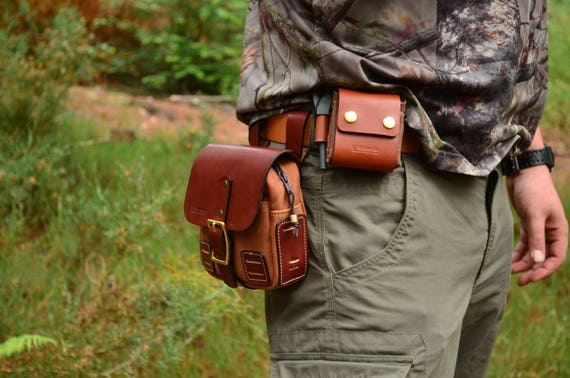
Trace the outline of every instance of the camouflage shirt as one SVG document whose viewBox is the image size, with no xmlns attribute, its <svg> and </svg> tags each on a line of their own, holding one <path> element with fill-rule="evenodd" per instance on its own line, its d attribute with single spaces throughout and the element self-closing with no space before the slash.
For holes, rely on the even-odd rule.
<svg viewBox="0 0 570 378">
<path fill-rule="evenodd" d="M 531 142 L 545 103 L 547 83 L 547 47 L 546 0 L 407 0 L 389 1 L 361 0 L 250 0 L 245 28 L 243 58 L 237 116 L 246 123 L 289 109 L 308 107 L 312 102 L 312 92 L 317 88 L 345 87 L 371 91 L 397 92 L 407 99 L 406 122 L 420 137 L 428 164 L 437 169 L 471 175 L 487 175 L 518 141 L 518 148 L 526 148 Z"/>
</svg>

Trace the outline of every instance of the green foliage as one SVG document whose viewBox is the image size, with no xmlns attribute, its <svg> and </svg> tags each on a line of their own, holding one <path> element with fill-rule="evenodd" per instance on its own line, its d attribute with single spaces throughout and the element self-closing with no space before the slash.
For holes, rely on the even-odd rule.
<svg viewBox="0 0 570 378">
<path fill-rule="evenodd" d="M 232 88 L 223 78 L 237 82 L 231 61 L 238 56 L 245 2 L 232 1 L 128 0 L 104 0 L 105 11 L 84 22 L 75 11 L 46 12 L 38 23 L 34 14 L 39 8 L 14 0 L 3 11 L 0 26 L 0 164 L 0 334 L 0 357 L 8 344 L 12 354 L 0 359 L 0 376 L 153 376 L 195 377 L 206 376 L 267 377 L 269 368 L 263 312 L 263 292 L 231 290 L 205 273 L 199 262 L 196 230 L 183 219 L 182 208 L 184 190 L 192 159 L 202 146 L 212 140 L 212 121 L 206 112 L 201 122 L 203 128 L 181 127 L 176 134 L 126 142 L 83 143 L 100 136 L 103 126 L 75 118 L 63 106 L 68 84 L 90 77 L 94 58 L 121 79 L 147 77 L 147 84 L 166 91 L 218 91 Z M 514 283 L 489 375 L 493 377 L 570 376 L 567 306 L 570 283 L 569 265 L 545 282 L 518 289 Z M 545 120 L 557 128 L 569 127 L 566 110 L 568 81 L 564 59 L 568 50 L 568 2 L 563 0 L 550 1 L 551 12 L 551 97 Z M 565 209 L 570 209 L 569 182 L 561 188 Z M 235 49 L 234 53 L 216 55 L 206 47 Z M 84 24 L 96 35 L 97 47 L 93 49 Z M 37 339 L 48 329 L 53 340 Z M 35 3 L 61 8 L 49 2 L 39 0 Z M 60 347 L 42 348 L 57 340 Z M 22 335 L 26 340 L 9 336 Z"/>
<path fill-rule="evenodd" d="M 19 354 L 25 351 L 29 351 L 34 348 L 38 348 L 44 346 L 48 344 L 57 345 L 56 341 L 48 337 L 37 335 L 28 334 L 10 338 L 1 344 L 0 345 L 0 358 L 4 358 L 9 357 L 15 354 Z"/>
<path fill-rule="evenodd" d="M 17 224 L 28 227 L 35 233 L 44 226 L 61 205 L 61 193 L 69 190 L 75 183 L 75 177 L 70 174 L 69 150 L 58 145 L 53 137 L 61 123 L 61 119 L 69 86 L 80 81 L 88 81 L 95 74 L 92 63 L 98 50 L 90 45 L 89 33 L 81 16 L 76 10 L 62 7 L 50 18 L 39 24 L 35 9 L 25 1 L 15 1 L 4 11 L 0 25 L 0 83 L 0 182 L 0 210 L 3 224 Z"/>
<path fill-rule="evenodd" d="M 31 148 L 18 145 L 17 139 L 13 140 L 14 144 L 9 147 L 4 143 L 5 148 L 0 151 L 0 161 L 4 162 L 0 169 L 0 191 L 2 195 L 0 199 L 0 211 L 5 217 L 2 221 L 28 227 L 36 230 L 44 227 L 52 216 L 57 213 L 61 199 L 61 193 L 69 191 L 75 183 L 75 178 L 70 174 L 68 164 L 69 153 L 68 149 L 59 148 L 55 142 L 47 137 L 43 137 L 43 143 Z M 7 151 L 13 152 L 10 155 L 6 154 Z"/>
<path fill-rule="evenodd" d="M 24 0 L 15 12 L 5 12 L 0 26 L 0 80 L 0 115 L 0 149 L 3 153 L 2 158 L 18 155 L 22 148 L 33 146 L 38 136 L 52 132 L 57 127 L 57 117 L 61 112 L 68 86 L 80 80 L 88 80 L 93 74 L 90 63 L 95 51 L 89 44 L 88 34 L 84 24 L 76 11 L 62 8 L 53 18 L 49 27 L 41 29 L 36 25 L 30 24 L 34 12 Z"/>
<path fill-rule="evenodd" d="M 108 68 L 115 78 L 124 79 L 130 77 L 140 79 L 147 88 L 154 91 L 186 93 L 191 92 L 218 93 L 235 93 L 239 74 L 243 28 L 247 3 L 239 0 L 186 0 L 134 1 L 125 0 L 108 4 L 109 13 L 117 12 L 117 16 L 101 17 L 95 21 L 95 34 L 116 52 L 108 63 Z M 124 12 L 125 7 L 129 8 L 130 12 Z"/>
<path fill-rule="evenodd" d="M 142 82 L 153 88 L 170 91 L 174 90 L 186 92 L 197 89 L 209 93 L 221 92 L 225 93 L 235 91 L 240 64 L 243 24 L 247 3 L 242 1 L 213 0 L 205 1 L 170 0 L 163 2 L 164 6 L 163 11 L 168 15 L 169 25 L 163 30 L 140 31 L 139 35 L 143 48 L 154 52 L 152 61 L 158 69 L 153 73 L 144 77 Z M 154 7 L 148 6 L 148 2 L 141 2 L 146 7 L 145 11 L 155 12 Z"/>
<path fill-rule="evenodd" d="M 570 76 L 570 72 L 567 67 L 567 61 L 570 56 L 570 5 L 567 0 L 553 0 L 548 2 L 549 10 L 549 90 L 546 108 L 542 124 L 547 128 L 560 130 L 567 133 L 570 128 L 570 114 L 567 110 L 570 106 Z"/>
<path fill-rule="evenodd" d="M 34 131 L 37 127 L 48 128 L 65 93 L 65 86 L 78 81 L 84 81 L 96 74 L 153 91 L 173 93 L 236 93 L 240 64 L 243 31 L 247 2 L 239 0 L 127 0 L 101 1 L 57 0 L 48 3 L 37 0 L 9 0 L 0 23 L 0 42 L 5 47 L 0 53 L 0 79 L 7 80 L 8 88 L 2 91 L 35 94 L 21 98 L 3 97 L 0 112 L 12 109 L 15 102 L 19 102 L 18 110 L 26 103 L 24 114 L 30 114 L 32 109 L 36 109 L 36 115 L 25 124 Z M 22 118 L 22 114 L 15 114 L 4 123 L 11 124 L 14 119 Z M 44 84 L 51 89 L 50 96 L 37 96 L 47 93 Z"/>
<path fill-rule="evenodd" d="M 199 266 L 196 230 L 183 219 L 181 203 L 192 156 L 211 140 L 211 117 L 205 114 L 202 118 L 203 132 L 192 126 L 181 128 L 177 135 L 146 140 L 136 140 L 131 143 L 106 141 L 96 144 L 80 143 L 96 135 L 95 125 L 67 117 L 54 134 L 51 147 L 45 146 L 44 153 L 31 156 L 21 166 L 31 165 L 37 177 L 37 190 L 46 185 L 35 170 L 37 156 L 46 156 L 41 169 L 59 172 L 59 161 L 65 164 L 67 186 L 58 191 L 54 209 L 40 231 L 28 223 L 4 222 L 0 234 L 0 267 L 0 338 L 10 334 L 27 333 L 47 328 L 63 342 L 57 353 L 46 353 L 38 349 L 0 361 L 0 375 L 59 376 L 97 375 L 130 376 L 197 376 L 215 366 L 221 370 L 229 369 L 242 361 L 231 350 L 220 351 L 220 346 L 230 342 L 238 349 L 243 348 L 249 359 L 264 359 L 266 341 L 264 336 L 260 302 L 256 302 L 255 307 L 235 291 L 214 280 Z M 233 332 L 250 334 L 247 348 L 234 336 Z M 255 365 L 243 369 L 243 376 L 255 376 L 259 368 Z M 203 333 L 213 325 L 218 336 L 203 338 Z"/>
</svg>

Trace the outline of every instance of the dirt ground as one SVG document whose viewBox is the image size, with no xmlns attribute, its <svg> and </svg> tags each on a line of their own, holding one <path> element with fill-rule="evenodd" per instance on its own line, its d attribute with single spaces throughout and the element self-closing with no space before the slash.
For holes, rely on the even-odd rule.
<svg viewBox="0 0 570 378">
<path fill-rule="evenodd" d="M 69 100 L 71 109 L 79 116 L 103 126 L 101 132 L 101 137 L 121 138 L 129 140 L 150 137 L 155 133 L 174 132 L 183 127 L 201 127 L 201 118 L 204 113 L 212 116 L 214 120 L 214 134 L 216 142 L 243 144 L 247 144 L 247 127 L 236 119 L 234 106 L 225 97 L 197 96 L 172 96 L 168 98 L 157 98 L 133 95 L 97 87 L 90 88 L 82 87 L 73 87 L 70 92 Z M 559 185 L 566 185 L 570 179 L 570 135 L 566 135 L 560 132 L 543 133 L 546 142 L 551 145 L 556 155 L 556 166 L 552 172 L 555 182 Z"/>
<path fill-rule="evenodd" d="M 247 127 L 235 117 L 235 108 L 224 97 L 200 96 L 173 96 L 159 99 L 147 96 L 138 96 L 116 91 L 109 90 L 98 87 L 89 88 L 83 87 L 75 87 L 70 90 L 69 105 L 72 111 L 82 118 L 92 121 L 101 126 L 101 137 L 107 136 L 128 139 L 147 138 L 156 133 L 173 132 L 186 127 L 201 127 L 201 118 L 205 113 L 213 117 L 215 130 L 214 135 L 217 142 L 222 143 L 236 143 L 243 144 L 247 143 Z"/>
</svg>

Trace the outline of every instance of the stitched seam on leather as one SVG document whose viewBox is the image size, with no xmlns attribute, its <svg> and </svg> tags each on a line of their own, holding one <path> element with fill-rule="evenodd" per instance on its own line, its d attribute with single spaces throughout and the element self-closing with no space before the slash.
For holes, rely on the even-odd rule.
<svg viewBox="0 0 570 378">
<path fill-rule="evenodd" d="M 262 256 L 264 255 L 260 252 L 252 251 L 244 251 L 241 255 L 242 264 L 248 280 L 252 281 L 259 282 L 267 283 L 268 281 L 269 275 L 266 267 L 264 263 L 263 266 L 263 271 L 264 269 L 266 279 L 262 280 L 260 279 L 252 278 L 247 268 L 245 257 L 246 254 L 258 256 Z"/>
<path fill-rule="evenodd" d="M 272 217 L 279 216 L 277 217 L 282 217 L 283 214 L 288 214 L 291 212 L 290 208 L 286 208 L 288 209 L 278 210 L 270 210 L 270 216 Z M 301 201 L 294 206 L 296 212 L 298 213 L 301 211 L 302 207 Z"/>
<path fill-rule="evenodd" d="M 284 282 L 282 282 L 283 276 L 283 262 L 280 253 L 279 256 L 279 261 L 280 275 L 279 280 L 281 283 L 281 285 L 284 285 L 295 282 L 305 277 L 307 273 L 308 269 L 307 257 L 308 257 L 307 247 L 306 224 L 305 220 L 305 227 L 303 227 L 303 239 L 304 261 L 305 261 L 304 266 L 304 270 L 303 274 L 299 276 Z M 278 226 L 277 239 L 278 251 L 282 250 L 281 249 L 281 233 L 279 232 L 288 220 L 283 220 Z M 299 219 L 303 218 L 304 220 L 304 216 L 300 216 Z"/>
</svg>

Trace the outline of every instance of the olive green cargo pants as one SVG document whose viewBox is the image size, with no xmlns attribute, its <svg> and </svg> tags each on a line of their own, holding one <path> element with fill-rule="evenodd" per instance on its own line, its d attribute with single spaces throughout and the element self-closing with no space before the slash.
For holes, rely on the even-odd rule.
<svg viewBox="0 0 570 378">
<path fill-rule="evenodd" d="M 413 156 L 404 156 L 405 166 L 387 174 L 338 169 L 319 170 L 316 156 L 309 154 L 302 165 L 302 187 L 309 217 L 310 265 L 308 277 L 299 285 L 268 293 L 266 297 L 266 313 L 272 363 L 271 372 L 273 377 L 483 377 L 485 373 L 504 308 L 509 282 L 513 232 L 512 216 L 504 186 L 496 171 L 488 177 L 473 177 L 430 171 Z"/>
</svg>

